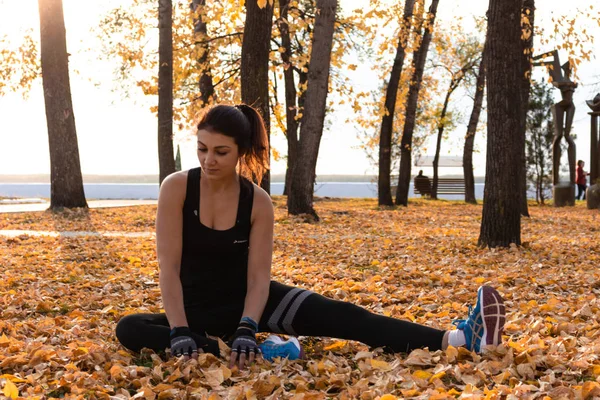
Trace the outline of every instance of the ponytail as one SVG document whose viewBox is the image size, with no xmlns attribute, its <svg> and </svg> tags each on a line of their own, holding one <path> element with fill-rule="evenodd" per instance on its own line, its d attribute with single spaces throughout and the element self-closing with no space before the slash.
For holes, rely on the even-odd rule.
<svg viewBox="0 0 600 400">
<path fill-rule="evenodd" d="M 239 173 L 247 178 L 260 184 L 265 173 L 269 168 L 269 143 L 263 119 L 256 109 L 246 104 L 240 104 L 235 106 L 219 105 L 212 107 L 203 115 L 197 125 L 197 130 L 204 129 L 231 137 L 235 140 L 239 150 Z"/>
<path fill-rule="evenodd" d="M 241 151 L 240 173 L 256 181 L 260 183 L 265 173 L 269 168 L 269 146 L 267 134 L 262 116 L 259 113 L 255 108 L 245 104 L 241 104 L 234 106 L 242 112 L 247 119 L 250 125 L 250 135 L 249 146 Z"/>
</svg>

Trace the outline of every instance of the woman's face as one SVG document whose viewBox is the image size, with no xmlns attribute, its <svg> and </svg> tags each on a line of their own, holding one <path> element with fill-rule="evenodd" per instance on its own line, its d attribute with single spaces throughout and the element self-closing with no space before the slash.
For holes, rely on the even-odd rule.
<svg viewBox="0 0 600 400">
<path fill-rule="evenodd" d="M 239 156 L 238 147 L 233 138 L 215 132 L 204 130 L 199 130 L 197 134 L 198 143 L 197 152 L 201 167 L 206 176 L 210 179 L 219 179 L 235 173 Z"/>
</svg>

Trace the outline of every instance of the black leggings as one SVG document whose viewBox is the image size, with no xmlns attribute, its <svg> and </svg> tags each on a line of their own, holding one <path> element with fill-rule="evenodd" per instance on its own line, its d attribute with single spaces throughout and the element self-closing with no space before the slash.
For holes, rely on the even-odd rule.
<svg viewBox="0 0 600 400">
<path fill-rule="evenodd" d="M 583 194 L 583 200 L 586 200 L 586 193 L 587 185 L 585 184 L 577 184 L 578 189 L 577 200 L 579 200 Z"/>
<path fill-rule="evenodd" d="M 292 287 L 271 281 L 269 297 L 259 325 L 259 331 L 299 336 L 317 336 L 359 341 L 373 347 L 383 347 L 392 352 L 408 352 L 414 349 L 427 347 L 431 350 L 441 349 L 442 341 L 445 331 L 440 330 L 406 321 L 374 314 L 361 307 L 345 302 L 331 299 L 307 290 Z M 121 319 L 116 328 L 116 335 L 119 341 L 130 350 L 137 352 L 145 347 L 159 352 L 170 347 L 170 328 L 165 314 L 132 314 Z M 241 311 L 239 307 L 235 312 L 225 312 L 219 315 L 185 311 L 191 330 L 204 334 L 204 326 L 209 335 L 215 335 L 226 339 L 234 332 L 241 317 Z"/>
</svg>

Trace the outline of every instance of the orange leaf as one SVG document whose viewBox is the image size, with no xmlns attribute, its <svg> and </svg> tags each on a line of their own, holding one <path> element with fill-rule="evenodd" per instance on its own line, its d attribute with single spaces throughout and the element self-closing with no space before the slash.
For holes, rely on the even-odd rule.
<svg viewBox="0 0 600 400">
<path fill-rule="evenodd" d="M 10 399 L 15 399 L 19 396 L 19 392 L 18 389 L 11 380 L 7 379 L 4 386 L 3 390 L 3 394 L 7 397 L 12 398 Z"/>
</svg>

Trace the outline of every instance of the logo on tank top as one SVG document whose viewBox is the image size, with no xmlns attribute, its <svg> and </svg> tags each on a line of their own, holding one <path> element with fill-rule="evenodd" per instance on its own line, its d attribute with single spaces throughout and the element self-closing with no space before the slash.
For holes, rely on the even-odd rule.
<svg viewBox="0 0 600 400">
<path fill-rule="evenodd" d="M 248 240 L 235 240 L 234 239 L 233 244 L 239 244 L 248 242 Z"/>
<path fill-rule="evenodd" d="M 198 210 L 194 210 L 195 217 L 196 216 L 198 216 Z"/>
</svg>

